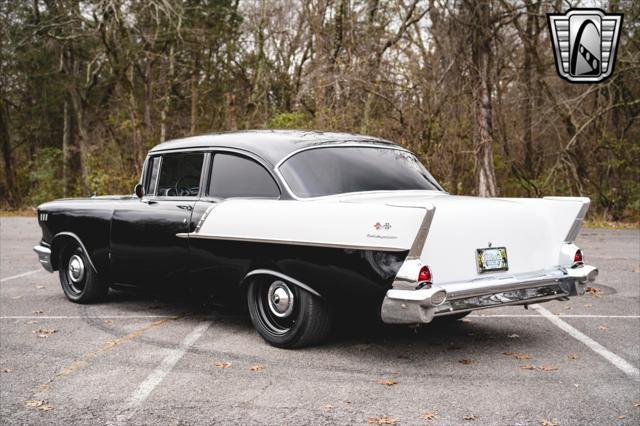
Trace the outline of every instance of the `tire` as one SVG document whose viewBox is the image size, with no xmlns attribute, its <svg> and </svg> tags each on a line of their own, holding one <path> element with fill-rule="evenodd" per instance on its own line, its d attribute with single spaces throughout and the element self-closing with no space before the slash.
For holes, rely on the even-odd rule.
<svg viewBox="0 0 640 426">
<path fill-rule="evenodd" d="M 306 291 L 279 278 L 272 277 L 265 279 L 257 279 L 250 282 L 247 291 L 247 302 L 252 323 L 263 339 L 273 346 L 281 348 L 297 348 L 309 346 L 319 343 L 328 335 L 332 324 L 333 314 L 326 301 Z"/>
<path fill-rule="evenodd" d="M 107 295 L 109 288 L 108 283 L 97 274 L 91 266 L 87 256 L 78 244 L 74 242 L 68 245 L 61 251 L 58 266 L 60 282 L 64 293 L 67 299 L 75 303 L 84 304 L 93 303 L 103 300 Z"/>
</svg>

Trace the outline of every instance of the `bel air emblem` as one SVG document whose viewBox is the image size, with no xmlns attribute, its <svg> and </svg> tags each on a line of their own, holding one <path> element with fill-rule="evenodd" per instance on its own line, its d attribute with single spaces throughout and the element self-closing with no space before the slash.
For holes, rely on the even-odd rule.
<svg viewBox="0 0 640 426">
<path fill-rule="evenodd" d="M 559 76 L 573 83 L 591 83 L 603 81 L 611 75 L 613 71 L 623 14 L 608 14 L 599 9 L 571 9 L 565 14 L 547 14 L 553 45 L 556 65 Z"/>
</svg>

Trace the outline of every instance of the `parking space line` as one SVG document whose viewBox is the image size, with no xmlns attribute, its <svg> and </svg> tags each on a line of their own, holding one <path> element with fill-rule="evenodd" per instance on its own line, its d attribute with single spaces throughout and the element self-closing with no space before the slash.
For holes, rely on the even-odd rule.
<svg viewBox="0 0 640 426">
<path fill-rule="evenodd" d="M 162 361 L 158 367 L 153 371 L 149 375 L 138 387 L 129 398 L 124 411 L 116 417 L 116 424 L 126 424 L 133 415 L 136 408 L 140 406 L 149 396 L 157 386 L 170 372 L 177 363 L 189 349 L 206 331 L 209 327 L 211 323 L 208 320 L 195 327 L 184 339 L 177 348 L 171 349 L 168 354 Z"/>
<path fill-rule="evenodd" d="M 23 273 L 8 277 L 0 279 L 0 283 L 20 278 L 34 274 L 43 271 L 43 269 L 35 269 L 37 270 L 28 271 Z"/>
<path fill-rule="evenodd" d="M 593 351 L 604 358 L 617 368 L 626 374 L 630 378 L 636 381 L 640 381 L 640 370 L 619 356 L 613 353 L 597 342 L 570 325 L 540 305 L 531 305 L 531 308 L 535 310 L 541 315 L 562 330 L 591 349 Z"/>
<path fill-rule="evenodd" d="M 81 316 L 77 315 L 73 316 L 58 316 L 52 315 L 48 316 L 44 315 L 20 316 L 0 316 L 0 320 L 7 320 L 26 319 L 30 320 L 37 319 L 59 319 L 63 320 L 68 319 L 153 319 L 174 318 L 177 316 L 175 315 L 111 315 L 99 316 Z"/>
</svg>

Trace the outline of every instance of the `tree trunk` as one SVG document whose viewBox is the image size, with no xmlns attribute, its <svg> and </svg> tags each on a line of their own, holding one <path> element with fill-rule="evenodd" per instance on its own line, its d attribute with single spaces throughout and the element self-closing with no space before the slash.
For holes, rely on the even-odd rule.
<svg viewBox="0 0 640 426">
<path fill-rule="evenodd" d="M 226 107 L 225 111 L 226 119 L 226 126 L 227 130 L 237 130 L 236 114 L 235 99 L 235 94 L 227 91 L 224 95 Z"/>
<path fill-rule="evenodd" d="M 190 127 L 190 134 L 193 135 L 195 134 L 196 130 L 198 115 L 198 76 L 199 62 L 197 57 L 194 62 L 194 67 L 191 76 L 191 104 Z"/>
<path fill-rule="evenodd" d="M 493 156 L 492 102 L 492 83 L 491 74 L 492 70 L 491 15 L 489 2 L 481 0 L 470 0 L 466 3 L 470 9 L 471 21 L 471 47 L 473 86 L 474 116 L 474 139 L 476 178 L 476 190 L 478 196 L 487 197 L 493 197 L 497 195 L 497 189 Z"/>
<path fill-rule="evenodd" d="M 173 43 L 169 49 L 168 60 L 168 71 L 166 81 L 165 93 L 163 99 L 163 105 L 160 114 L 160 142 L 165 142 L 167 134 L 166 124 L 171 104 L 171 96 L 172 86 L 175 74 L 175 46 Z"/>
<path fill-rule="evenodd" d="M 69 111 L 69 103 L 67 99 L 65 99 L 63 105 L 63 138 L 62 142 L 63 160 L 63 194 L 65 197 L 69 197 L 72 191 L 73 173 L 72 160 L 73 156 L 72 149 L 72 134 L 73 130 L 72 126 L 71 115 Z"/>
<path fill-rule="evenodd" d="M 4 175 L 6 187 L 5 201 L 12 207 L 15 207 L 19 204 L 18 199 L 14 172 L 12 150 L 11 152 L 10 135 L 8 125 L 9 118 L 8 115 L 8 109 L 5 102 L 0 103 L 0 137 L 2 148 L 2 152 L 4 164 Z"/>
</svg>

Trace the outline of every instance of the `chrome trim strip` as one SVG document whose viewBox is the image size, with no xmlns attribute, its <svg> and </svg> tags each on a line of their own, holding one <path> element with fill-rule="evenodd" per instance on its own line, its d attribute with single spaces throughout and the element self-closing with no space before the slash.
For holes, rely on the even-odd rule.
<svg viewBox="0 0 640 426">
<path fill-rule="evenodd" d="M 305 290 L 318 297 L 322 297 L 320 294 L 307 285 L 293 278 L 279 272 L 267 269 L 256 269 L 246 274 L 243 281 L 252 276 L 259 275 L 269 275 L 277 277 L 286 280 L 291 283 Z"/>
<path fill-rule="evenodd" d="M 573 224 L 564 240 L 565 243 L 573 243 L 575 240 L 581 228 L 582 223 L 585 218 L 591 202 L 585 202 L 581 208 Z"/>
<path fill-rule="evenodd" d="M 212 210 L 212 209 L 218 205 L 218 203 L 215 203 L 211 205 L 211 206 L 207 208 L 202 216 L 199 221 L 193 233 L 198 233 L 201 227 L 205 220 Z"/>
<path fill-rule="evenodd" d="M 265 239 L 246 237 L 217 236 L 203 235 L 192 233 L 177 233 L 175 237 L 182 238 L 192 238 L 218 240 L 264 243 L 319 247 L 360 250 L 399 252 L 406 251 L 406 249 L 392 247 L 376 246 L 355 245 L 335 243 L 323 243 L 299 241 L 295 241 L 271 239 Z"/>
<path fill-rule="evenodd" d="M 52 246 L 56 239 L 60 236 L 69 236 L 75 239 L 78 243 L 83 251 L 86 255 L 89 263 L 91 267 L 96 273 L 98 272 L 91 258 L 89 253 L 86 249 L 86 248 L 80 239 L 76 234 L 69 232 L 61 232 L 57 234 L 56 234 L 52 240 Z"/>
<path fill-rule="evenodd" d="M 51 263 L 51 250 L 47 247 L 41 245 L 37 245 L 33 247 L 34 252 L 38 255 L 38 259 L 43 268 L 49 272 L 54 272 L 53 267 Z"/>
</svg>

